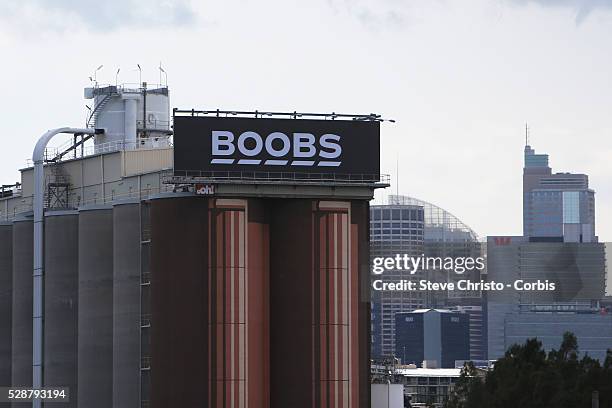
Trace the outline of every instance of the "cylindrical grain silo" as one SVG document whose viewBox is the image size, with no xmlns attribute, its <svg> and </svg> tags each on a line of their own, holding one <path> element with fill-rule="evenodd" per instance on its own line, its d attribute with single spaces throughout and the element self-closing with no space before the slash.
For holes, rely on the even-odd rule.
<svg viewBox="0 0 612 408">
<path fill-rule="evenodd" d="M 13 299 L 12 322 L 12 386 L 32 386 L 32 353 L 33 345 L 32 341 L 33 289 L 33 223 L 31 217 L 24 217 L 16 220 L 13 226 Z M 13 408 L 29 407 L 32 403 L 12 403 Z"/>
<path fill-rule="evenodd" d="M 247 257 L 247 281 L 246 279 L 249 312 L 246 317 L 248 345 L 248 395 L 249 401 L 253 401 L 253 406 L 260 408 L 266 408 L 270 406 L 270 352 L 269 319 L 270 313 L 269 306 L 269 275 L 270 271 L 269 254 L 269 237 L 270 233 L 269 224 L 269 212 L 264 200 L 258 199 L 249 199 L 246 211 L 247 227 L 246 251 Z"/>
<path fill-rule="evenodd" d="M 140 301 L 140 203 L 120 203 L 113 207 L 113 268 L 114 272 L 113 285 L 113 408 L 132 408 L 140 405 L 139 393 L 140 387 L 140 324 L 141 320 Z"/>
<path fill-rule="evenodd" d="M 209 239 L 208 199 L 203 199 L 186 198 L 161 198 L 151 200 L 151 309 L 152 313 L 151 334 L 151 407 L 164 408 L 188 406 L 206 406 L 209 394 L 208 389 L 209 363 L 208 346 L 208 282 L 207 275 Z"/>
<path fill-rule="evenodd" d="M 211 235 L 208 264 L 209 294 L 209 351 L 210 361 L 208 407 L 242 407 L 263 408 L 269 406 L 268 341 L 268 268 L 267 213 L 261 199 L 219 199 L 209 201 L 210 227 Z"/>
<path fill-rule="evenodd" d="M 44 332 L 44 385 L 50 387 L 56 386 L 69 387 L 71 396 L 69 403 L 60 403 L 46 402 L 44 407 L 77 407 L 77 335 L 78 307 L 78 213 L 74 211 L 54 211 L 46 213 L 44 230 L 45 238 L 45 288 L 44 305 L 45 309 Z"/>
<path fill-rule="evenodd" d="M 12 338 L 12 267 L 13 269 L 12 260 L 13 236 L 11 223 L 0 222 L 0 386 L 10 386 L 11 382 Z M 4 408 L 8 407 L 8 403 L 0 403 L 0 408 Z"/>
<path fill-rule="evenodd" d="M 92 88 L 86 88 L 86 97 L 94 99 L 94 115 L 96 128 L 104 128 L 105 132 L 95 137 L 96 152 L 103 152 L 114 146 L 121 145 L 126 149 L 134 149 L 138 146 L 157 147 L 168 147 L 167 140 L 170 129 L 170 117 L 168 88 L 164 86 L 149 88 L 144 83 L 137 87 L 125 86 L 108 86 Z M 146 139 L 142 137 L 146 135 Z"/>
<path fill-rule="evenodd" d="M 272 408 L 286 407 L 305 408 L 313 406 L 324 406 L 332 408 L 361 408 L 369 406 L 368 301 L 367 284 L 362 294 L 363 277 L 368 277 L 368 248 L 367 244 L 368 224 L 367 203 L 362 204 L 349 201 L 323 201 L 307 199 L 276 200 L 271 204 L 270 239 L 270 386 Z M 292 367 L 311 367 L 307 370 L 296 370 Z"/>
<path fill-rule="evenodd" d="M 111 207 L 97 207 L 79 208 L 78 232 L 79 236 L 78 255 L 79 286 L 78 313 L 78 403 L 80 407 L 97 408 L 107 408 L 112 406 L 113 334 L 113 213 Z"/>
<path fill-rule="evenodd" d="M 169 408 L 177 406 L 240 407 L 264 408 L 269 406 L 268 319 L 268 239 L 267 214 L 262 200 L 224 199 L 209 199 L 197 197 L 155 199 L 151 201 L 152 336 L 152 407 L 157 408 Z"/>
</svg>

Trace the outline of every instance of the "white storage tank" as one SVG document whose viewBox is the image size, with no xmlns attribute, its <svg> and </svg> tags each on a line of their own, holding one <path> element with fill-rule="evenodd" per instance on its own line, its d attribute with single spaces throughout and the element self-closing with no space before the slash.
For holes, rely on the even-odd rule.
<svg viewBox="0 0 612 408">
<path fill-rule="evenodd" d="M 85 88 L 85 98 L 94 101 L 88 125 L 97 128 L 101 128 L 105 130 L 104 134 L 95 136 L 94 142 L 96 154 L 108 151 L 127 150 L 142 148 L 163 148 L 169 146 L 169 134 L 171 136 L 169 98 L 168 86 L 153 85 L 149 87 L 145 81 L 139 85 L 134 84 L 112 85 L 96 85 L 95 87 Z"/>
</svg>

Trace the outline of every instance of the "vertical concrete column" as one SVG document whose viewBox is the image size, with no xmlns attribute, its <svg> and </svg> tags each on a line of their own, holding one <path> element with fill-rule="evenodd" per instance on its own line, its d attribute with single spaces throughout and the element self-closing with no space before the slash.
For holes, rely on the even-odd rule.
<svg viewBox="0 0 612 408">
<path fill-rule="evenodd" d="M 32 297 L 33 287 L 32 273 L 33 265 L 33 223 L 31 217 L 15 220 L 13 227 L 13 297 L 12 324 L 12 386 L 32 386 L 32 324 L 33 302 Z M 32 403 L 11 403 L 14 408 L 29 407 Z"/>
<path fill-rule="evenodd" d="M 45 254 L 44 263 L 45 267 L 44 324 L 44 386 L 68 386 L 71 394 L 70 403 L 60 403 L 46 402 L 44 407 L 63 407 L 68 408 L 77 407 L 77 367 L 78 283 L 78 213 L 74 211 L 59 211 L 46 213 L 44 230 Z"/>
<path fill-rule="evenodd" d="M 269 200 L 270 220 L 270 407 L 275 408 L 289 407 L 302 408 L 317 406 L 314 402 L 320 398 L 316 393 L 318 386 L 317 366 L 313 359 L 315 336 L 313 321 L 314 309 L 314 299 L 313 280 L 315 268 L 315 261 L 313 257 L 314 243 L 314 203 L 311 199 L 292 200 Z M 295 366 L 305 368 L 296 370 Z"/>
<path fill-rule="evenodd" d="M 210 242 L 209 277 L 210 320 L 209 325 L 210 392 L 208 406 L 215 407 L 245 407 L 262 408 L 268 406 L 268 335 L 266 330 L 268 321 L 267 282 L 267 226 L 265 222 L 265 210 L 258 200 L 215 199 L 211 204 L 210 213 L 212 238 Z"/>
<path fill-rule="evenodd" d="M 12 297 L 13 245 L 13 237 L 12 224 L 8 223 L 0 222 L 0 386 L 11 386 L 12 348 Z M 0 403 L 0 408 L 9 408 L 9 403 Z"/>
<path fill-rule="evenodd" d="M 313 357 L 317 369 L 318 385 L 317 394 L 322 405 L 337 408 L 347 408 L 358 405 L 352 404 L 355 397 L 351 392 L 353 378 L 350 373 L 353 364 L 358 364 L 351 357 L 351 350 L 355 345 L 351 340 L 350 328 L 356 325 L 351 322 L 354 312 L 351 308 L 351 302 L 355 296 L 351 292 L 355 286 L 349 274 L 351 248 L 350 223 L 350 202 L 330 202 L 322 201 L 317 204 L 318 209 L 315 213 L 315 241 L 317 245 L 314 249 L 315 269 L 313 279 L 314 314 L 313 321 L 315 343 Z"/>
<path fill-rule="evenodd" d="M 156 408 L 172 408 L 178 406 L 204 406 L 218 408 L 269 408 L 269 369 L 268 238 L 267 211 L 261 200 L 211 199 L 191 198 L 159 198 L 151 202 L 152 250 L 151 260 L 152 288 L 152 406 Z"/>
<path fill-rule="evenodd" d="M 136 203 L 114 205 L 113 212 L 113 404 L 113 408 L 130 408 L 139 406 L 140 370 L 140 325 L 141 321 L 140 308 L 140 205 Z M 151 319 L 148 315 L 144 319 Z"/>
<path fill-rule="evenodd" d="M 349 275 L 352 283 L 350 305 L 351 305 L 350 330 L 353 341 L 351 348 L 351 357 L 353 362 L 351 366 L 351 393 L 353 397 L 351 407 L 369 407 L 371 399 L 371 389 L 369 380 L 371 341 L 370 330 L 371 324 L 370 317 L 371 303 L 370 282 L 370 257 L 369 253 L 370 247 L 369 227 L 370 223 L 369 215 L 370 213 L 369 202 L 364 200 L 352 200 L 351 204 L 350 219 L 350 252 Z"/>
<path fill-rule="evenodd" d="M 208 198 L 162 198 L 151 200 L 151 306 L 152 310 L 151 337 L 151 405 L 155 408 L 166 408 L 208 406 L 209 351 L 208 324 L 210 318 L 208 309 L 209 299 L 207 271 L 208 266 L 209 234 Z"/>
<path fill-rule="evenodd" d="M 123 94 L 122 98 L 123 98 L 125 106 L 124 126 L 125 138 L 124 140 L 126 149 L 135 149 L 137 140 L 137 112 L 138 100 L 141 96 L 138 94 Z"/>
<path fill-rule="evenodd" d="M 271 204 L 270 275 L 270 320 L 271 408 L 279 408 L 289 406 L 299 408 L 318 406 L 333 408 L 364 408 L 370 405 L 369 390 L 369 347 L 368 222 L 369 218 L 367 203 L 344 201 L 323 201 L 307 199 L 277 200 Z M 293 366 L 309 367 L 309 370 L 292 370 L 286 365 L 289 360 Z"/>
<path fill-rule="evenodd" d="M 113 215 L 111 207 L 80 208 L 78 229 L 79 237 L 78 260 L 79 280 L 78 337 L 78 407 L 97 408 L 105 408 L 112 407 L 113 367 Z"/>
<path fill-rule="evenodd" d="M 248 301 L 249 312 L 247 316 L 248 358 L 247 383 L 249 406 L 257 408 L 266 408 L 270 406 L 270 324 L 269 320 L 270 314 L 269 293 L 270 245 L 269 212 L 264 200 L 249 199 L 247 210 L 247 241 L 246 245 L 247 261 L 247 287 L 250 294 Z"/>
</svg>

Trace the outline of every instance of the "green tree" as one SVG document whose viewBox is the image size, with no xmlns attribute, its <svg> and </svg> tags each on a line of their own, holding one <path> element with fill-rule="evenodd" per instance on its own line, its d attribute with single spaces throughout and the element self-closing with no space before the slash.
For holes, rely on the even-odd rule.
<svg viewBox="0 0 612 408">
<path fill-rule="evenodd" d="M 564 334 L 562 342 L 558 350 L 552 350 L 547 354 L 542 348 L 541 342 L 536 339 L 528 339 L 524 345 L 514 345 L 508 349 L 503 358 L 497 361 L 493 369 L 478 377 L 476 367 L 470 364 L 465 366 L 446 405 L 447 408 L 590 408 L 592 391 L 599 391 L 601 408 L 612 408 L 612 351 L 608 350 L 603 366 L 597 361 L 586 355 L 580 360 L 577 338 L 570 332 Z"/>
</svg>

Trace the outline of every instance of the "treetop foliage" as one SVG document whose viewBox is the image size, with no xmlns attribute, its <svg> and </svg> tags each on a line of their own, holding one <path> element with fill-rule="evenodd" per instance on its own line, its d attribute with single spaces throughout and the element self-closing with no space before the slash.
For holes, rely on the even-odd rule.
<svg viewBox="0 0 612 408">
<path fill-rule="evenodd" d="M 524 345 L 514 345 L 507 350 L 504 357 L 496 362 L 493 369 L 485 373 L 480 372 L 470 363 L 463 368 L 461 376 L 456 383 L 454 392 L 445 408 L 591 408 L 593 390 L 599 393 L 599 408 L 612 408 L 612 351 L 608 350 L 603 366 L 596 360 L 588 356 L 579 358 L 577 339 L 573 333 L 566 332 L 559 350 L 551 350 L 548 354 L 543 350 L 541 342 L 536 339 L 529 339 Z"/>
</svg>

